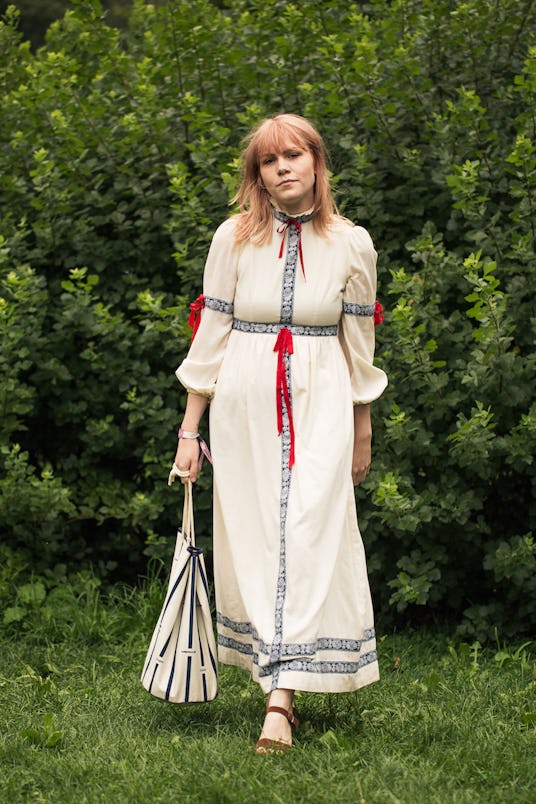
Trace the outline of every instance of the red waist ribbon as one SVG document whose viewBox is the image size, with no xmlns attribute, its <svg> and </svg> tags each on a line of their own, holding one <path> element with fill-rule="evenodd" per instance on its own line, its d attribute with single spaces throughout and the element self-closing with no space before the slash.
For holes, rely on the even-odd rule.
<svg viewBox="0 0 536 804">
<path fill-rule="evenodd" d="M 289 468 L 293 466 L 295 459 L 295 438 L 290 393 L 287 380 L 285 368 L 285 354 L 293 355 L 293 342 L 292 335 L 289 329 L 284 326 L 279 332 L 273 351 L 278 353 L 277 364 L 276 387 L 276 403 L 278 432 L 280 436 L 283 428 L 283 401 L 284 401 L 289 421 L 290 441 Z"/>
<path fill-rule="evenodd" d="M 205 306 L 203 293 L 193 302 L 190 305 L 190 313 L 188 321 L 189 326 L 192 328 L 192 340 L 193 342 L 201 321 L 201 313 Z"/>
</svg>

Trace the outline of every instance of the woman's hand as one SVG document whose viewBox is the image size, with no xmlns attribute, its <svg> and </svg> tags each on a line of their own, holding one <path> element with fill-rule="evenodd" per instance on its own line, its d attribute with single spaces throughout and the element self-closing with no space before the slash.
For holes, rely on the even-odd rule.
<svg viewBox="0 0 536 804">
<path fill-rule="evenodd" d="M 352 466 L 352 477 L 354 485 L 359 485 L 366 477 L 370 469 L 371 461 L 371 447 L 372 431 L 370 415 L 370 405 L 354 405 L 354 440 Z"/>
<path fill-rule="evenodd" d="M 184 485 L 190 480 L 192 483 L 196 481 L 198 476 L 199 466 L 200 448 L 198 439 L 183 439 L 179 440 L 174 462 L 178 469 L 182 471 L 189 472 L 189 476 L 179 478 Z"/>
<path fill-rule="evenodd" d="M 197 480 L 199 469 L 199 460 L 201 452 L 199 442 L 197 438 L 192 439 L 180 438 L 178 444 L 174 463 L 178 469 L 185 472 L 189 472 L 189 476 L 181 478 L 181 483 L 186 484 L 190 479 L 192 483 Z M 202 416 L 207 406 L 208 402 L 208 398 L 192 393 L 188 393 L 186 408 L 184 418 L 181 427 L 185 431 L 193 433 L 198 433 L 198 426 Z"/>
<path fill-rule="evenodd" d="M 359 485 L 366 477 L 369 471 L 371 463 L 371 436 L 358 439 L 354 439 L 354 445 L 352 467 L 352 477 L 354 485 Z"/>
</svg>

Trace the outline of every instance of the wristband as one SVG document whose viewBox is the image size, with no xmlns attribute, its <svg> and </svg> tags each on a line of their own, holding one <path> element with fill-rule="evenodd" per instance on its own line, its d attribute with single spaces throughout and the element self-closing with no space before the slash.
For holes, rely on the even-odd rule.
<svg viewBox="0 0 536 804">
<path fill-rule="evenodd" d="M 195 439 L 199 437 L 199 433 L 198 432 L 196 433 L 184 430 L 180 428 L 177 435 L 178 439 Z"/>
</svg>

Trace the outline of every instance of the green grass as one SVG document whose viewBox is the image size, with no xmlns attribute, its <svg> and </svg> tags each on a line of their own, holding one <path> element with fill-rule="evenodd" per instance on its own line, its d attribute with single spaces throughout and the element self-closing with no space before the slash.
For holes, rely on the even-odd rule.
<svg viewBox="0 0 536 804">
<path fill-rule="evenodd" d="M 284 756 L 256 756 L 253 748 L 261 724 L 264 702 L 259 689 L 244 672 L 222 667 L 219 699 L 210 704 L 181 707 L 154 701 L 139 684 L 139 675 L 159 602 L 136 593 L 105 607 L 98 595 L 81 598 L 75 620 L 49 618 L 45 635 L 14 631 L 0 638 L 0 704 L 3 724 L 0 740 L 0 800 L 8 802 L 311 802 L 535 802 L 536 772 L 534 731 L 536 678 L 529 646 L 486 648 L 451 643 L 446 635 L 410 633 L 385 637 L 379 641 L 382 681 L 353 695 L 298 695 L 297 707 L 302 720 L 292 751 Z M 64 623 L 65 641 L 57 641 L 58 622 Z"/>
</svg>

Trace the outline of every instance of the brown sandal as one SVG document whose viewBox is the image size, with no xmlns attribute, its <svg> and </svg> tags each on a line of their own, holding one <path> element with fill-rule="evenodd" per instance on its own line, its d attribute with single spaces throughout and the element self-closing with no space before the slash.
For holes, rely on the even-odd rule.
<svg viewBox="0 0 536 804">
<path fill-rule="evenodd" d="M 276 740 L 260 737 L 255 746 L 256 753 L 260 754 L 275 753 L 282 753 L 291 748 L 292 745 L 282 740 Z M 295 710 L 293 706 L 289 710 L 276 706 L 268 706 L 266 710 L 266 714 L 273 712 L 279 713 L 287 718 L 292 727 L 297 727 L 300 721 L 296 714 Z"/>
</svg>

